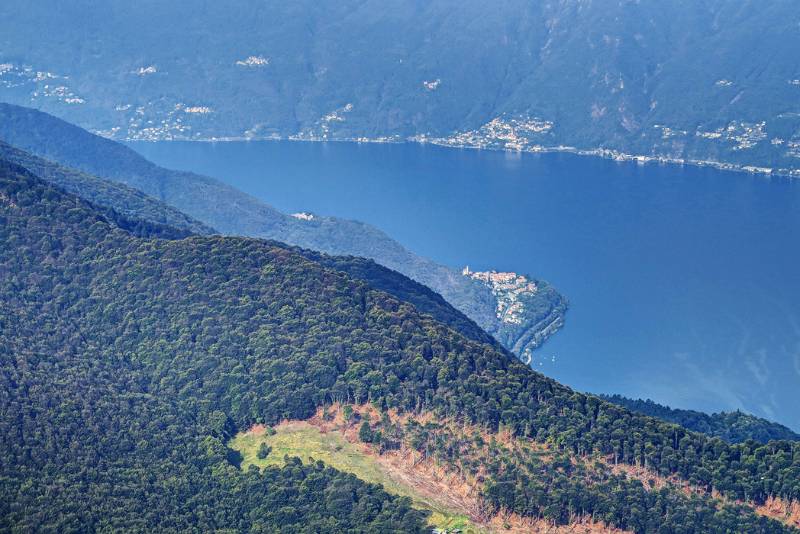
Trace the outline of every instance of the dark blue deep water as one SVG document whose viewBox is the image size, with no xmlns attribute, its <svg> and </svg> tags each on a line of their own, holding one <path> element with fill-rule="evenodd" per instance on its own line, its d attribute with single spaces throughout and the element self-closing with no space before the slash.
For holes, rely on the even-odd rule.
<svg viewBox="0 0 800 534">
<path fill-rule="evenodd" d="M 181 143 L 135 143 L 134 148 L 161 165 L 213 175 L 287 212 L 306 211 L 361 220 L 377 226 L 419 254 L 456 267 L 513 270 L 549 280 L 571 300 L 566 327 L 539 350 L 536 368 L 580 390 L 648 398 L 674 406 L 711 411 L 741 409 L 800 428 L 800 182 L 690 167 L 640 165 L 562 154 L 538 155 L 438 148 L 432 146 L 281 142 Z"/>
</svg>

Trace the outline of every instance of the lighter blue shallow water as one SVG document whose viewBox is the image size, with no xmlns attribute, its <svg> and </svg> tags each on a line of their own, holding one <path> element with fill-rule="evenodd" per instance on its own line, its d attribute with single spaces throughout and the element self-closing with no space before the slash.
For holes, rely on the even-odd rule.
<svg viewBox="0 0 800 534">
<path fill-rule="evenodd" d="M 580 390 L 643 397 L 674 406 L 711 411 L 741 409 L 800 428 L 800 182 L 690 167 L 640 165 L 562 154 L 515 154 L 413 145 L 277 142 L 183 143 L 135 143 L 134 148 L 161 165 L 200 172 L 223 180 L 287 212 L 306 211 L 361 220 L 377 226 L 415 252 L 452 266 L 525 272 L 553 283 L 570 301 L 566 327 L 538 351 L 536 368 Z"/>
</svg>

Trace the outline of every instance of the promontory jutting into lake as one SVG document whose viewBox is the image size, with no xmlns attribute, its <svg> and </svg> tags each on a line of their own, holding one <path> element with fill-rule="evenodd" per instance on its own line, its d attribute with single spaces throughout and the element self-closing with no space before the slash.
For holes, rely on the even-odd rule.
<svg viewBox="0 0 800 534">
<path fill-rule="evenodd" d="M 133 143 L 132 147 L 159 164 L 215 176 L 287 212 L 339 216 L 373 224 L 419 254 L 454 267 L 515 272 L 547 280 L 570 300 L 564 328 L 534 352 L 532 366 L 580 390 L 648 398 L 673 406 L 715 411 L 741 409 L 800 428 L 800 412 L 779 408 L 795 405 L 800 371 L 800 198 L 800 183 L 792 180 L 688 166 L 626 163 L 566 154 L 527 154 L 457 149 L 411 144 L 279 142 Z"/>
</svg>

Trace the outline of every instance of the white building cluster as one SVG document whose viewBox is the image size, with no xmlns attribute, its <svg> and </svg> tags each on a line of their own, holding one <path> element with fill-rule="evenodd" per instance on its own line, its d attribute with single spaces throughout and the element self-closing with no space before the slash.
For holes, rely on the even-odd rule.
<svg viewBox="0 0 800 534">
<path fill-rule="evenodd" d="M 535 294 L 538 290 L 536 283 L 525 276 L 514 272 L 500 272 L 494 271 L 472 272 L 467 265 L 462 271 L 462 275 L 481 282 L 491 289 L 497 301 L 496 312 L 497 318 L 503 322 L 521 325 L 524 308 L 522 297 Z"/>
</svg>

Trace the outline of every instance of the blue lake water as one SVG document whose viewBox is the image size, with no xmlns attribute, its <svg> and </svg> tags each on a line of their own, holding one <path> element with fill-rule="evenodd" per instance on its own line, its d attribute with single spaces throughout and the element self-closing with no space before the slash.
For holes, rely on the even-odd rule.
<svg viewBox="0 0 800 534">
<path fill-rule="evenodd" d="M 565 328 L 537 351 L 542 371 L 578 389 L 647 398 L 674 406 L 708 411 L 742 409 L 800 429 L 800 182 L 692 167 L 640 165 L 564 154 L 524 154 L 452 149 L 411 144 L 394 145 L 282 142 L 137 143 L 132 146 L 151 160 L 171 168 L 186 169 L 217 177 L 287 212 L 306 211 L 361 220 L 377 226 L 415 252 L 452 266 L 524 272 L 551 282 L 571 300 Z"/>
</svg>

